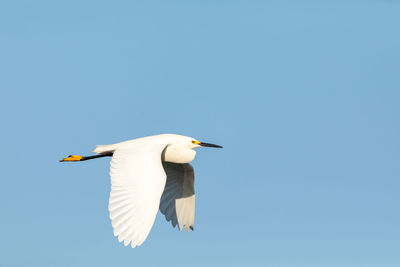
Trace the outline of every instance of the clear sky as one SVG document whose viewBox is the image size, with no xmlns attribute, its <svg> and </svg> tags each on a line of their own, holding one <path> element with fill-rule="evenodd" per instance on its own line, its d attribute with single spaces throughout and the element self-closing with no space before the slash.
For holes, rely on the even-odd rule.
<svg viewBox="0 0 400 267">
<path fill-rule="evenodd" d="M 1 0 L 0 5 L 0 61 L 1 177 L 0 266 L 297 266 L 400 266 L 400 123 L 400 4 L 396 1 L 77 1 L 17 1 Z M 106 144 L 160 133 L 179 133 L 207 142 L 223 145 L 225 149 L 200 149 L 193 164 L 196 172 L 196 208 L 195 231 L 188 234 L 173 229 L 159 213 L 148 239 L 140 248 L 125 248 L 113 235 L 107 209 L 110 186 L 108 158 L 73 164 L 58 163 L 59 159 L 69 154 L 90 155 L 96 144 Z"/>
</svg>

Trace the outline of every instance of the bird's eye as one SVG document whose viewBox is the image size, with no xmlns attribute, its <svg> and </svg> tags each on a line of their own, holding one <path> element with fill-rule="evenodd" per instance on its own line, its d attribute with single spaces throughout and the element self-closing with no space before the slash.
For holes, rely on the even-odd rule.
<svg viewBox="0 0 400 267">
<path fill-rule="evenodd" d="M 192 140 L 192 143 L 195 144 L 195 145 L 201 143 L 198 141 Z"/>
</svg>

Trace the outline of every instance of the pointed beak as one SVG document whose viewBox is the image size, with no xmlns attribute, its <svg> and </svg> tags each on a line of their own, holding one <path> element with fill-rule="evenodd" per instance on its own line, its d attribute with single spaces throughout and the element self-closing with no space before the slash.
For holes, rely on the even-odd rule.
<svg viewBox="0 0 400 267">
<path fill-rule="evenodd" d="M 202 147 L 210 147 L 219 148 L 223 148 L 223 147 L 218 145 L 207 143 L 201 142 L 198 144 Z"/>
</svg>

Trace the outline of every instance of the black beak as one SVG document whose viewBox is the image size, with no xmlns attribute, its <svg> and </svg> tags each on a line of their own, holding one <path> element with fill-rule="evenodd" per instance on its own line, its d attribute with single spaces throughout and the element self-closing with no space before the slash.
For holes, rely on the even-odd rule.
<svg viewBox="0 0 400 267">
<path fill-rule="evenodd" d="M 203 147 L 211 147 L 220 148 L 224 148 L 221 146 L 217 145 L 208 143 L 200 142 L 199 145 Z"/>
</svg>

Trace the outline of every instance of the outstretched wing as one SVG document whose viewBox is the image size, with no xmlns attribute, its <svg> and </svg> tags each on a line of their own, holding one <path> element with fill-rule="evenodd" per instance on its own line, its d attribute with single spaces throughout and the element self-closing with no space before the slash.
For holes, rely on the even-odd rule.
<svg viewBox="0 0 400 267">
<path fill-rule="evenodd" d="M 161 160 L 161 154 L 166 145 L 150 145 L 146 144 L 145 146 L 134 146 L 123 148 L 117 148 L 114 152 L 111 162 L 110 172 L 111 178 L 111 190 L 109 202 L 109 208 L 110 216 L 114 230 L 114 235 L 118 237 L 119 242 L 123 241 L 126 247 L 130 242 L 132 247 L 141 245 L 147 237 L 153 225 L 158 209 L 160 202 L 160 198 L 165 187 L 166 177 Z"/>
<path fill-rule="evenodd" d="M 194 178 L 194 172 L 193 167 L 189 164 L 178 164 L 166 162 L 162 163 L 167 176 L 167 179 L 164 191 L 161 198 L 160 210 L 166 217 L 167 221 L 170 221 L 174 228 L 178 224 L 181 231 L 183 227 L 188 232 L 189 228 L 193 230 L 194 225 L 195 205 Z"/>
</svg>

